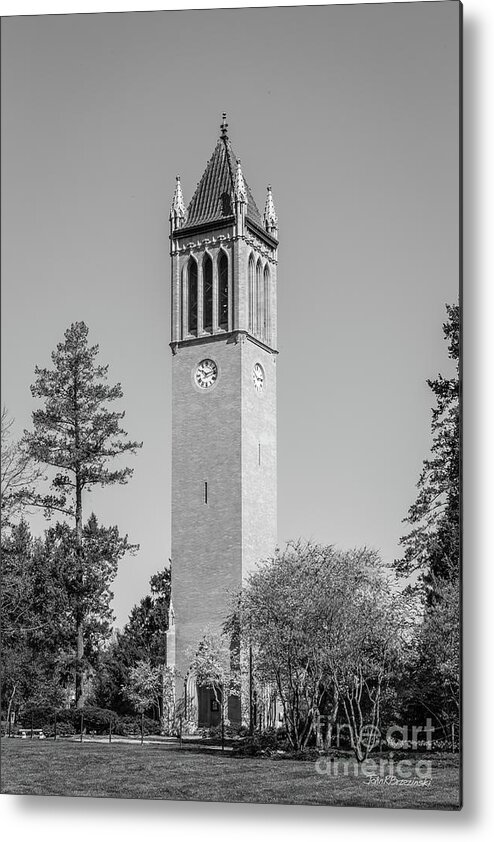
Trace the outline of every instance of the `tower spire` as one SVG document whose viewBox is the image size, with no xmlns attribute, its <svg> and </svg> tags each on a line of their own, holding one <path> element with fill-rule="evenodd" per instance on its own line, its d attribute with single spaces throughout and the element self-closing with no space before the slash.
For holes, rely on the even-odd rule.
<svg viewBox="0 0 494 842">
<path fill-rule="evenodd" d="M 181 186 L 180 177 L 178 174 L 176 177 L 176 184 L 170 211 L 170 221 L 171 231 L 181 228 L 185 222 L 186 214 L 186 210 Z"/>
<path fill-rule="evenodd" d="M 263 219 L 266 230 L 270 233 L 275 234 L 277 231 L 278 220 L 275 208 L 271 189 L 271 185 L 268 185 L 264 214 Z"/>
<path fill-rule="evenodd" d="M 236 171 L 234 181 L 234 195 L 236 200 L 243 202 L 247 205 L 247 193 L 242 171 L 241 166 L 241 162 L 239 158 L 237 161 Z"/>
<path fill-rule="evenodd" d="M 226 120 L 227 115 L 226 112 L 222 112 L 222 122 L 220 127 L 221 131 L 221 134 L 222 138 L 227 139 L 228 135 L 228 124 Z"/>
<path fill-rule="evenodd" d="M 171 206 L 170 217 L 171 218 L 185 219 L 186 210 L 181 186 L 180 177 L 178 174 L 176 177 L 176 184 L 172 202 Z"/>
</svg>

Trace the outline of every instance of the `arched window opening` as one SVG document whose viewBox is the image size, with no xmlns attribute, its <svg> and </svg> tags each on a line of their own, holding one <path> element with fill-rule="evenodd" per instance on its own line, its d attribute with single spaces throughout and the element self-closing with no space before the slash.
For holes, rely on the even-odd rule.
<svg viewBox="0 0 494 842">
<path fill-rule="evenodd" d="M 266 264 L 264 272 L 264 305 L 263 328 L 263 338 L 268 344 L 270 340 L 270 277 L 268 265 Z"/>
<path fill-rule="evenodd" d="M 257 307 L 255 333 L 259 336 L 262 331 L 263 298 L 262 281 L 262 266 L 260 258 L 257 263 L 256 278 L 256 291 Z"/>
<path fill-rule="evenodd" d="M 179 297 L 180 315 L 179 338 L 183 339 L 187 331 L 186 325 L 184 324 L 185 316 L 186 289 L 187 281 L 187 266 L 183 265 L 181 270 L 180 281 L 180 293 Z"/>
<path fill-rule="evenodd" d="M 213 267 L 211 258 L 209 255 L 205 255 L 203 265 L 203 330 L 210 333 L 212 332 L 213 322 Z"/>
<path fill-rule="evenodd" d="M 248 330 L 253 333 L 254 311 L 255 308 L 254 303 L 254 294 L 255 272 L 254 259 L 251 253 L 249 260 L 248 269 Z"/>
<path fill-rule="evenodd" d="M 188 334 L 197 335 L 198 295 L 198 279 L 197 264 L 194 259 L 191 258 L 188 266 Z"/>
<path fill-rule="evenodd" d="M 218 323 L 220 328 L 226 330 L 228 329 L 228 260 L 224 252 L 221 252 L 218 265 Z"/>
</svg>

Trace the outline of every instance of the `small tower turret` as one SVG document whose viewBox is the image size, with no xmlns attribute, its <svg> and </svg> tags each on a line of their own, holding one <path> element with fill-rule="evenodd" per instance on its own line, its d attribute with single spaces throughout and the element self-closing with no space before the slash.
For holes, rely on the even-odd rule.
<svg viewBox="0 0 494 842">
<path fill-rule="evenodd" d="M 242 172 L 240 160 L 237 160 L 237 166 L 234 181 L 234 200 L 237 231 L 237 235 L 243 237 L 245 233 L 245 221 L 248 201 L 247 196 L 247 192 Z"/>
<path fill-rule="evenodd" d="M 278 220 L 274 204 L 271 187 L 272 186 L 268 185 L 264 214 L 263 219 L 265 227 L 268 233 L 277 239 L 278 229 Z"/>
<path fill-rule="evenodd" d="M 180 177 L 178 174 L 176 177 L 176 184 L 170 211 L 170 234 L 178 229 L 179 229 L 184 225 L 186 217 L 186 210 L 181 186 Z"/>
</svg>

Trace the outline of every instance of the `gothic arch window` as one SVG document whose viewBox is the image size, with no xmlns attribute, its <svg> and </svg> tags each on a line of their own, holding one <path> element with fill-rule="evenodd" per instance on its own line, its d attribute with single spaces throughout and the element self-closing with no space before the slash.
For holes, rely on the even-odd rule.
<svg viewBox="0 0 494 842">
<path fill-rule="evenodd" d="M 218 261 L 218 324 L 221 329 L 228 330 L 228 259 L 225 253 L 221 250 Z"/>
<path fill-rule="evenodd" d="M 262 333 L 263 299 L 262 278 L 263 276 L 261 259 L 259 258 L 257 263 L 256 272 L 256 309 L 255 332 L 258 336 Z"/>
<path fill-rule="evenodd" d="M 203 262 L 203 330 L 212 334 L 213 322 L 213 266 L 211 257 L 207 254 L 205 254 Z"/>
<path fill-rule="evenodd" d="M 266 264 L 264 271 L 264 305 L 263 328 L 263 338 L 268 344 L 270 340 L 270 274 L 268 264 Z"/>
<path fill-rule="evenodd" d="M 187 332 L 187 328 L 184 322 L 186 309 L 187 291 L 186 293 L 187 283 L 187 265 L 183 265 L 181 270 L 180 279 L 180 293 L 179 297 L 180 309 L 180 339 L 182 339 Z"/>
<path fill-rule="evenodd" d="M 255 306 L 254 301 L 255 279 L 255 267 L 253 255 L 251 253 L 248 264 L 248 328 L 250 332 L 253 332 L 254 314 Z"/>
<path fill-rule="evenodd" d="M 191 257 L 188 264 L 188 334 L 197 335 L 198 309 L 198 270 L 196 261 Z"/>
</svg>

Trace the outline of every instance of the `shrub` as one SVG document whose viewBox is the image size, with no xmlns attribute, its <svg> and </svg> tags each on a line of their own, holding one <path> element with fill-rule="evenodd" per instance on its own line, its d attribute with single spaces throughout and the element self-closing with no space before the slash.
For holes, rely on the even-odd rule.
<svg viewBox="0 0 494 842">
<path fill-rule="evenodd" d="M 131 736 L 136 737 L 141 735 L 141 717 L 126 715 L 118 718 L 115 724 L 114 733 L 121 736 Z M 144 735 L 160 735 L 160 723 L 148 717 L 143 717 L 143 731 Z"/>
<path fill-rule="evenodd" d="M 57 730 L 56 728 L 57 737 L 66 737 L 75 735 L 77 733 L 75 727 L 69 722 L 57 722 Z M 54 737 L 55 733 L 54 722 L 50 722 L 42 726 L 43 730 L 46 737 Z"/>
</svg>

